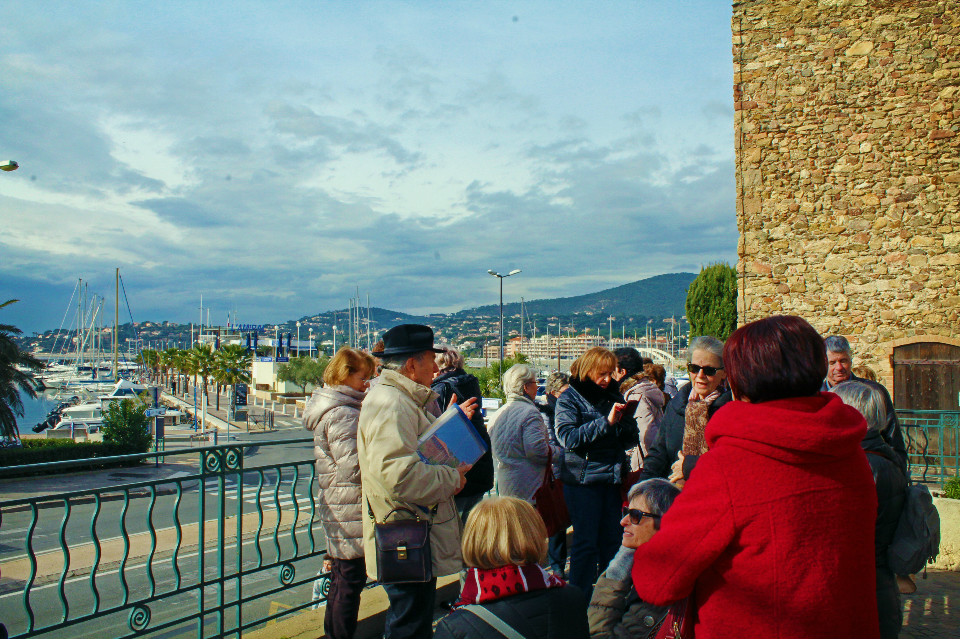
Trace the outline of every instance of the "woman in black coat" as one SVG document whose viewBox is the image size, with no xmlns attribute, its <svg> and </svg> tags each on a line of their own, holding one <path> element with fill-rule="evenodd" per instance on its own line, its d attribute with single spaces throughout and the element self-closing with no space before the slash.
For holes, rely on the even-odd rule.
<svg viewBox="0 0 960 639">
<path fill-rule="evenodd" d="M 579 590 L 565 583 L 562 579 L 543 570 L 539 565 L 546 557 L 547 542 L 545 525 L 537 511 L 526 501 L 512 497 L 491 497 L 480 502 L 473 510 L 467 521 L 462 540 L 463 559 L 468 568 L 460 598 L 455 605 L 454 611 L 439 621 L 434 634 L 435 639 L 503 638 L 507 635 L 496 628 L 501 624 L 528 639 L 586 639 L 589 635 L 587 620 L 587 601 Z"/>
<path fill-rule="evenodd" d="M 847 381 L 834 386 L 830 391 L 837 394 L 844 402 L 860 411 L 867 423 L 868 429 L 861 443 L 872 471 L 877 491 L 878 505 L 875 529 L 876 577 L 876 589 L 881 639 L 897 639 L 902 623 L 902 609 L 896 577 L 887 562 L 887 551 L 896 531 L 905 498 L 907 485 L 906 477 L 902 471 L 900 458 L 891 446 L 885 442 L 882 433 L 887 423 L 884 395 L 872 386 L 856 381 Z"/>
<path fill-rule="evenodd" d="M 615 355 L 607 349 L 596 347 L 590 349 L 573 363 L 570 370 L 570 386 L 562 393 L 557 402 L 555 417 L 556 436 L 564 450 L 559 477 L 564 484 L 564 494 L 574 529 L 570 552 L 570 582 L 589 595 L 599 574 L 609 563 L 619 548 L 622 532 L 619 522 L 622 503 L 621 486 L 629 467 L 625 451 L 637 445 L 638 433 L 635 421 L 612 379 L 618 363 Z"/>
<path fill-rule="evenodd" d="M 442 346 L 443 352 L 437 354 L 436 359 L 439 371 L 430 388 L 440 396 L 438 401 L 441 411 L 446 409 L 456 394 L 458 405 L 471 398 L 477 398 L 477 408 L 471 420 L 478 433 L 487 445 L 487 452 L 477 460 L 466 476 L 466 485 L 455 497 L 456 506 L 462 521 L 466 521 L 471 509 L 494 486 L 494 470 L 489 437 L 480 408 L 482 400 L 478 379 L 464 370 L 465 359 L 457 350 L 449 346 Z"/>
<path fill-rule="evenodd" d="M 688 371 L 691 381 L 681 387 L 664 409 L 657 438 L 644 459 L 639 480 L 658 477 L 680 482 L 688 478 L 701 452 L 705 452 L 704 433 L 706 424 L 717 410 L 732 399 L 731 392 L 724 387 L 725 374 L 722 355 L 723 343 L 713 337 L 703 336 L 692 339 L 688 351 Z"/>
</svg>

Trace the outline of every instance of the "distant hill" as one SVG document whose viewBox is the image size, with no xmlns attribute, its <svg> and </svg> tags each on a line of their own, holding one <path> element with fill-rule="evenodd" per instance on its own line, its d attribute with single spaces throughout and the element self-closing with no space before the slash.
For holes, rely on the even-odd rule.
<svg viewBox="0 0 960 639">
<path fill-rule="evenodd" d="M 666 317 L 684 315 L 687 289 L 697 275 L 692 273 L 675 273 L 659 275 L 602 291 L 571 297 L 525 301 L 525 310 L 530 315 L 553 316 L 564 316 L 580 313 L 604 313 L 616 316 L 635 315 L 650 317 Z M 455 315 L 499 315 L 499 305 L 487 305 L 455 313 Z M 504 304 L 504 315 L 511 316 L 520 313 L 520 303 Z"/>
</svg>

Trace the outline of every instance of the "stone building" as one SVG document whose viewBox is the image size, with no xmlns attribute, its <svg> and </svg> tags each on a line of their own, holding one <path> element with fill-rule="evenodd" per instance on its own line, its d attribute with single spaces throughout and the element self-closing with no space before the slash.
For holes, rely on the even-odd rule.
<svg viewBox="0 0 960 639">
<path fill-rule="evenodd" d="M 960 3 L 956 0 L 746 0 L 734 3 L 732 20 L 737 179 L 739 309 L 742 322 L 780 313 L 806 317 L 822 334 L 846 334 L 855 350 L 855 362 L 870 365 L 893 392 L 897 407 L 957 409 L 960 398 L 960 212 Z"/>
</svg>

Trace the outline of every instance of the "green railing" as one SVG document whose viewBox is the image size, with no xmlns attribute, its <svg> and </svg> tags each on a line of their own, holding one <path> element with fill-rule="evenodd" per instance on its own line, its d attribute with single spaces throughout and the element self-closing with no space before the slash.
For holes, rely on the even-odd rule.
<svg viewBox="0 0 960 639">
<path fill-rule="evenodd" d="M 0 618 L 12 637 L 232 637 L 318 603 L 313 598 L 315 581 L 323 601 L 330 580 L 317 577 L 325 544 L 317 516 L 315 467 L 309 447 L 300 446 L 296 456 L 309 458 L 244 468 L 246 449 L 303 444 L 312 438 L 282 441 L 219 445 L 207 448 L 96 459 L 98 464 L 150 464 L 190 461 L 187 470 L 166 478 L 32 498 L 0 501 L 0 532 L 5 542 L 14 534 L 18 544 L 0 543 Z M 0 479 L 22 471 L 60 472 L 91 463 L 90 459 L 0 470 Z"/>
<path fill-rule="evenodd" d="M 937 482 L 942 483 L 953 477 L 960 476 L 960 411 L 906 410 L 896 410 L 905 438 L 912 477 L 923 482 Z"/>
</svg>

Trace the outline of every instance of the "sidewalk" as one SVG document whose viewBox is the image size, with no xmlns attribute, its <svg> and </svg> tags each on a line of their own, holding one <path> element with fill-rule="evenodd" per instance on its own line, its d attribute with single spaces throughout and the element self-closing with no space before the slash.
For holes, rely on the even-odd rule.
<svg viewBox="0 0 960 639">
<path fill-rule="evenodd" d="M 928 639 L 960 636 L 960 572 L 936 570 L 928 570 L 926 580 L 919 576 L 915 578 L 918 587 L 917 592 L 911 595 L 901 595 L 904 614 L 902 629 L 900 635 L 900 639 Z"/>
</svg>

